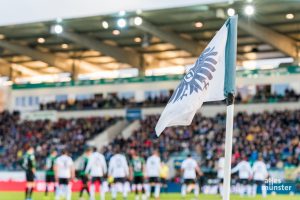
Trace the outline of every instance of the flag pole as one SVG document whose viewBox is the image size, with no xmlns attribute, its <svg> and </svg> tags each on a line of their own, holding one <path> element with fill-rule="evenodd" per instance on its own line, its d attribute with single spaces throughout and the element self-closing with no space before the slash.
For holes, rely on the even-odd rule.
<svg viewBox="0 0 300 200">
<path fill-rule="evenodd" d="M 226 125 L 225 148 L 225 158 L 224 171 L 223 194 L 223 200 L 230 200 L 231 176 L 231 168 L 232 146 L 233 129 L 234 109 L 234 104 L 235 82 L 235 74 L 236 62 L 237 40 L 237 22 L 238 18 L 237 15 L 229 18 L 227 23 L 228 29 L 227 41 L 226 45 L 225 58 L 225 63 L 226 67 L 225 70 L 225 76 L 224 91 L 226 98 L 227 109 L 226 118 Z"/>
<path fill-rule="evenodd" d="M 230 200 L 231 177 L 231 167 L 232 147 L 232 143 L 233 129 L 234 109 L 234 95 L 231 93 L 229 93 L 227 98 L 226 101 L 227 106 L 226 123 L 226 127 L 225 146 L 225 158 L 224 171 L 223 196 L 223 200 Z"/>
</svg>

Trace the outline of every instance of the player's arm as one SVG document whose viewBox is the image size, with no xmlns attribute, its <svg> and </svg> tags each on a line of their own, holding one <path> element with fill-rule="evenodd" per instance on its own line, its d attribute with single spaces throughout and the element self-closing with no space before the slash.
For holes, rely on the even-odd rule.
<svg viewBox="0 0 300 200">
<path fill-rule="evenodd" d="M 144 178 L 147 178 L 148 174 L 147 176 L 148 170 L 147 172 L 148 168 L 148 158 L 145 162 L 144 169 Z"/>
<path fill-rule="evenodd" d="M 146 165 L 144 157 L 142 160 L 142 167 L 144 178 L 148 177 L 146 175 Z"/>
<path fill-rule="evenodd" d="M 110 159 L 108 169 L 108 176 L 111 176 L 113 171 L 113 164 L 114 164 L 112 159 Z"/>
<path fill-rule="evenodd" d="M 71 179 L 74 179 L 75 177 L 75 167 L 73 162 L 72 160 L 71 171 Z"/>
<path fill-rule="evenodd" d="M 180 170 L 181 177 L 184 173 L 185 163 L 186 162 L 182 162 Z"/>
<path fill-rule="evenodd" d="M 129 168 L 128 163 L 125 157 L 124 159 L 124 163 L 125 173 L 128 178 L 129 176 Z"/>
<path fill-rule="evenodd" d="M 220 160 L 217 162 L 217 170 L 222 170 L 223 168 L 223 167 Z"/>
<path fill-rule="evenodd" d="M 103 155 L 101 158 L 102 162 L 101 161 L 104 177 L 107 173 L 107 164 L 105 159 Z"/>
<path fill-rule="evenodd" d="M 89 174 L 92 166 L 92 161 L 91 160 L 93 159 L 89 159 L 87 165 L 85 169 L 85 174 Z"/>
<path fill-rule="evenodd" d="M 265 166 L 264 170 L 265 168 L 265 172 L 266 178 L 270 178 L 270 174 L 268 172 L 266 165 Z"/>
<path fill-rule="evenodd" d="M 58 166 L 56 162 L 53 167 L 55 179 L 57 183 L 58 181 Z"/>
<path fill-rule="evenodd" d="M 133 169 L 133 164 L 134 163 L 130 162 L 129 167 L 129 176 L 130 180 L 133 180 L 133 172 L 134 174 Z"/>
<path fill-rule="evenodd" d="M 249 164 L 248 168 L 249 167 L 248 171 L 249 173 L 249 179 L 250 181 L 253 177 L 253 172 L 251 166 Z"/>
<path fill-rule="evenodd" d="M 44 167 L 44 170 L 48 170 L 49 166 L 48 168 L 49 164 L 49 160 L 51 159 L 47 158 L 46 161 L 46 163 Z"/>
<path fill-rule="evenodd" d="M 196 169 L 196 173 L 200 176 L 204 175 L 203 174 L 203 173 L 199 166 L 197 164 Z"/>
<path fill-rule="evenodd" d="M 257 170 L 256 167 L 256 165 L 255 162 L 252 168 L 252 176 L 253 178 Z"/>
<path fill-rule="evenodd" d="M 237 170 L 238 172 L 240 168 L 240 164 L 236 165 L 231 171 L 231 174 L 233 174 L 237 172 Z"/>
<path fill-rule="evenodd" d="M 32 166 L 32 172 L 35 173 L 36 171 L 36 162 L 35 157 L 33 154 L 31 157 L 32 164 L 33 168 Z"/>
</svg>

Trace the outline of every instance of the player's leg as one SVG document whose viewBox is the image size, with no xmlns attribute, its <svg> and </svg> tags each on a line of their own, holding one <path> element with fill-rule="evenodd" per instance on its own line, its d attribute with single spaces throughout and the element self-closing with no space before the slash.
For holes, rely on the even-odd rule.
<svg viewBox="0 0 300 200">
<path fill-rule="evenodd" d="M 252 195 L 255 197 L 257 193 L 257 181 L 254 181 L 254 183 L 252 189 Z"/>
<path fill-rule="evenodd" d="M 137 182 L 137 178 L 135 175 L 133 178 L 132 187 L 133 192 L 134 190 L 135 200 L 136 200 L 140 199 L 139 198 Z"/>
<path fill-rule="evenodd" d="M 25 200 L 28 200 L 29 198 L 29 191 L 28 182 L 26 182 L 25 195 Z"/>
<path fill-rule="evenodd" d="M 121 185 L 122 183 L 122 187 L 123 199 L 126 200 L 128 195 L 128 187 L 130 187 L 128 182 L 126 182 L 123 178 Z"/>
<path fill-rule="evenodd" d="M 267 189 L 265 183 L 264 185 L 264 181 L 261 181 L 260 184 L 261 189 L 262 193 L 262 197 L 265 198 L 267 195 Z"/>
<path fill-rule="evenodd" d="M 63 188 L 61 179 L 58 180 L 58 185 L 55 192 L 55 199 L 58 200 L 59 200 L 62 195 L 63 191 L 62 192 Z"/>
<path fill-rule="evenodd" d="M 82 184 L 81 183 L 81 188 L 79 193 L 79 197 L 81 200 L 83 195 L 84 189 L 84 184 L 83 175 L 80 176 L 80 177 Z"/>
<path fill-rule="evenodd" d="M 155 189 L 155 178 L 154 177 L 150 177 L 149 180 L 148 191 L 148 195 L 147 193 L 148 198 L 152 197 L 154 193 Z"/>
<path fill-rule="evenodd" d="M 45 196 L 48 196 L 49 186 L 49 175 L 46 175 L 46 181 L 45 192 Z"/>
<path fill-rule="evenodd" d="M 160 183 L 157 183 L 155 186 L 155 190 L 154 197 L 157 199 L 159 199 L 160 195 Z"/>
<path fill-rule="evenodd" d="M 57 187 L 56 191 L 55 192 L 55 200 L 59 200 L 61 196 L 61 187 L 60 183 Z"/>
<path fill-rule="evenodd" d="M 165 178 L 163 178 L 162 183 L 162 189 L 164 190 L 161 190 L 165 193 L 169 192 L 168 191 L 167 183 L 167 179 Z"/>
<path fill-rule="evenodd" d="M 79 197 L 81 200 L 83 195 L 84 189 L 84 184 L 83 175 L 80 176 L 80 177 L 82 184 L 81 183 L 81 188 L 79 193 Z"/>
<path fill-rule="evenodd" d="M 25 200 L 28 200 L 29 197 L 28 196 L 29 192 L 28 181 L 29 183 L 28 178 L 28 171 L 25 172 L 26 176 L 26 181 L 25 194 Z"/>
<path fill-rule="evenodd" d="M 155 191 L 155 183 L 153 183 L 152 182 L 151 186 L 150 190 L 151 188 L 150 193 L 151 198 L 152 197 Z"/>
<path fill-rule="evenodd" d="M 133 186 L 134 190 L 135 198 L 135 200 L 139 200 L 139 196 L 138 187 L 135 183 Z"/>
<path fill-rule="evenodd" d="M 29 171 L 26 173 L 26 177 L 27 181 L 25 195 L 26 195 L 26 199 L 30 200 L 32 199 L 32 195 L 34 186 L 34 175 L 32 171 Z"/>
<path fill-rule="evenodd" d="M 140 199 L 140 193 L 142 196 L 142 200 L 144 200 L 146 198 L 145 193 L 145 191 L 143 185 L 144 181 L 142 176 L 138 176 L 140 177 L 135 177 L 135 187 L 137 188 L 135 188 L 137 192 L 135 193 L 138 194 L 138 198 L 135 199 Z"/>
<path fill-rule="evenodd" d="M 117 196 L 116 185 L 117 184 L 113 183 L 111 185 L 111 189 L 112 199 L 115 200 Z"/>
<path fill-rule="evenodd" d="M 156 178 L 155 189 L 154 193 L 154 197 L 157 199 L 159 199 L 160 193 L 160 183 L 159 178 Z"/>
<path fill-rule="evenodd" d="M 101 180 L 100 183 L 102 184 L 99 184 L 100 198 L 100 200 L 105 200 L 105 195 L 106 191 L 110 190 L 108 189 L 109 187 L 107 181 L 105 181 Z"/>
<path fill-rule="evenodd" d="M 90 191 L 88 185 L 89 179 L 87 175 L 84 175 L 84 188 L 87 192 L 88 196 L 90 196 Z"/>
<path fill-rule="evenodd" d="M 250 197 L 251 195 L 252 190 L 251 181 L 249 180 L 247 180 L 247 187 L 246 185 L 247 189 L 247 196 Z"/>
<path fill-rule="evenodd" d="M 147 198 L 147 196 L 145 188 L 146 186 L 145 187 L 144 177 L 142 180 L 141 186 L 142 196 L 142 200 L 146 200 Z"/>
<path fill-rule="evenodd" d="M 219 179 L 219 193 L 222 197 L 223 195 L 223 178 Z"/>
<path fill-rule="evenodd" d="M 117 185 L 118 181 L 117 178 L 114 178 L 114 180 L 111 185 L 111 189 L 112 199 L 115 200 L 116 200 L 117 194 Z"/>
<path fill-rule="evenodd" d="M 142 199 L 143 200 L 147 199 L 146 198 L 145 190 L 144 187 L 143 183 L 142 183 L 138 185 L 138 188 L 140 195 L 141 193 Z"/>
<path fill-rule="evenodd" d="M 96 177 L 92 177 L 91 179 L 90 192 L 90 200 L 94 200 L 95 198 L 95 189 Z"/>
<path fill-rule="evenodd" d="M 244 196 L 245 191 L 245 187 L 244 180 L 243 179 L 239 179 L 238 188 L 239 188 L 239 192 L 241 197 Z"/>
<path fill-rule="evenodd" d="M 184 180 L 181 187 L 181 194 L 182 198 L 185 198 L 187 190 L 188 185 L 187 184 L 187 180 Z"/>
<path fill-rule="evenodd" d="M 31 200 L 32 199 L 32 195 L 34 186 L 34 183 L 32 182 L 27 182 L 27 185 L 25 193 L 26 194 L 26 198 L 27 200 Z"/>
<path fill-rule="evenodd" d="M 150 179 L 148 179 L 148 181 L 145 186 L 146 190 L 146 194 L 147 198 L 150 198 L 151 194 L 151 186 Z"/>
<path fill-rule="evenodd" d="M 71 200 L 72 196 L 72 185 L 69 183 L 67 186 L 67 196 L 66 200 Z"/>
<path fill-rule="evenodd" d="M 54 189 L 53 190 L 55 195 L 56 188 L 55 179 L 54 175 L 46 175 L 46 185 L 45 192 L 45 196 L 48 196 L 49 190 L 49 186 L 52 185 L 53 185 Z"/>
<path fill-rule="evenodd" d="M 200 187 L 197 181 L 194 181 L 194 195 L 196 199 L 198 199 L 200 190 Z"/>
<path fill-rule="evenodd" d="M 139 193 L 142 195 L 142 200 L 145 200 L 146 198 L 144 186 L 144 178 L 141 176 L 140 178 L 139 176 L 138 185 L 137 185 Z"/>
<path fill-rule="evenodd" d="M 82 186 L 80 192 L 79 197 L 82 198 L 83 194 L 84 191 L 88 191 L 87 192 L 90 197 L 90 194 L 88 186 L 88 179 L 86 175 L 82 175 L 81 178 L 82 182 Z"/>
<path fill-rule="evenodd" d="M 68 179 L 62 179 L 62 196 L 67 200 L 68 198 Z"/>
</svg>

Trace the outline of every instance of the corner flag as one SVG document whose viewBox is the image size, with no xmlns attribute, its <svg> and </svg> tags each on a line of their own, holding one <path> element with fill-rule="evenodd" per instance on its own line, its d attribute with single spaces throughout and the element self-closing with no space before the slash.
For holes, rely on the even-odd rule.
<svg viewBox="0 0 300 200">
<path fill-rule="evenodd" d="M 201 107 L 204 102 L 213 101 L 218 101 L 223 100 L 231 94 L 234 94 L 235 88 L 235 67 L 237 38 L 236 33 L 236 29 L 237 15 L 229 18 L 217 33 L 202 53 L 192 68 L 190 69 L 174 92 L 167 105 L 162 113 L 158 122 L 155 128 L 158 137 L 166 127 L 181 125 L 182 126 L 190 125 L 194 116 L 199 108 Z"/>
<path fill-rule="evenodd" d="M 233 16 L 228 19 L 199 57 L 194 65 L 185 76 L 177 88 L 174 92 L 162 114 L 155 128 L 158 137 L 166 127 L 181 125 L 190 125 L 194 116 L 199 108 L 202 106 L 203 102 L 223 100 L 226 98 L 227 102 L 226 130 L 225 147 L 224 181 L 223 184 L 223 200 L 229 200 L 230 198 L 231 161 L 232 153 L 232 137 L 233 127 L 234 105 L 235 81 L 236 54 L 237 48 L 237 16 Z"/>
</svg>

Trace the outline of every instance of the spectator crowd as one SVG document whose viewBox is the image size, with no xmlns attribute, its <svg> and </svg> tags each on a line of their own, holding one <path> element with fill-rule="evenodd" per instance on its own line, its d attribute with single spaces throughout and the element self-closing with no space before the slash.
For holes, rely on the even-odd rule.
<svg viewBox="0 0 300 200">
<path fill-rule="evenodd" d="M 78 157 L 83 151 L 87 140 L 103 130 L 106 127 L 116 122 L 117 118 L 96 118 L 60 119 L 56 122 L 52 122 L 47 120 L 29 121 L 20 121 L 20 117 L 19 113 L 14 113 L 4 112 L 0 114 L 0 168 L 5 169 L 19 169 L 18 162 L 27 145 L 34 146 L 36 150 L 37 168 L 41 170 L 46 157 L 50 150 L 54 148 L 59 150 L 66 147 L 70 151 L 73 158 Z M 197 114 L 192 122 L 191 126 L 181 127 L 168 127 L 158 139 L 153 131 L 159 116 L 157 115 L 148 116 L 142 120 L 140 128 L 134 131 L 128 139 L 118 136 L 106 146 L 102 149 L 107 161 L 113 154 L 113 147 L 117 145 L 121 147 L 122 151 L 129 154 L 130 148 L 134 147 L 138 149 L 140 153 L 143 157 L 149 157 L 153 148 L 159 149 L 163 162 L 173 157 L 185 155 L 191 153 L 196 156 L 204 172 L 216 171 L 216 162 L 222 155 L 224 147 L 225 131 L 225 114 L 219 114 L 214 117 L 205 117 Z M 287 111 L 282 111 L 266 112 L 254 114 L 248 114 L 244 112 L 237 113 L 234 120 L 233 153 L 233 165 L 237 163 L 242 156 L 247 156 L 251 163 L 256 161 L 259 154 L 263 155 L 264 160 L 269 168 L 277 168 L 281 169 L 300 166 L 300 110 Z"/>
<path fill-rule="evenodd" d="M 20 114 L 17 112 L 10 113 L 10 112 L 5 111 L 0 114 L 0 169 L 15 170 L 20 168 L 19 162 L 22 157 L 25 150 L 29 145 L 35 147 L 37 166 L 38 169 L 43 169 L 44 163 L 47 156 L 51 149 L 55 149 L 59 150 L 65 148 L 69 149 L 72 157 L 75 158 L 81 155 L 84 150 L 87 140 L 101 132 L 107 127 L 114 123 L 119 119 L 115 118 L 89 117 L 91 118 L 64 119 L 60 119 L 55 122 L 47 120 L 27 121 L 20 121 Z"/>
<path fill-rule="evenodd" d="M 152 107 L 159 106 L 163 105 L 167 103 L 169 99 L 169 95 L 161 95 L 152 97 L 150 96 L 145 100 L 141 102 L 137 102 L 132 98 L 121 98 L 116 95 L 107 95 L 109 96 L 105 97 L 104 98 L 102 94 L 98 94 L 91 98 L 81 100 L 67 101 L 55 101 L 42 104 L 40 104 L 40 110 L 56 110 L 60 111 L 69 110 L 81 110 L 104 109 L 116 108 L 133 107 Z"/>
<path fill-rule="evenodd" d="M 168 94 L 161 94 L 152 96 L 148 96 L 144 101 L 135 102 L 134 98 L 122 98 L 117 95 L 109 95 L 105 97 L 101 94 L 94 95 L 94 97 L 80 100 L 53 101 L 51 102 L 40 104 L 40 110 L 56 110 L 60 111 L 71 110 L 82 110 L 103 109 L 131 107 L 152 107 L 163 106 L 167 103 L 171 96 L 172 92 L 173 91 L 169 91 Z M 286 89 L 283 95 L 262 91 L 257 91 L 255 95 L 242 96 L 239 92 L 236 96 L 235 103 L 241 104 L 256 103 L 265 103 L 288 102 L 294 102 L 300 100 L 300 95 L 293 90 Z M 216 102 L 210 102 L 210 104 L 216 104 Z"/>
<path fill-rule="evenodd" d="M 134 147 L 138 149 L 142 156 L 147 157 L 150 155 L 151 149 L 155 148 L 159 149 L 162 160 L 166 161 L 172 157 L 177 157 L 191 153 L 198 158 L 200 164 L 203 171 L 207 173 L 212 172 L 217 170 L 217 161 L 222 155 L 224 150 L 225 134 L 225 114 L 219 114 L 212 118 L 196 115 L 191 125 L 186 127 L 168 127 L 158 139 L 153 131 L 158 120 L 159 116 L 155 115 L 146 117 L 141 123 L 141 127 L 137 130 L 133 132 L 132 136 L 127 139 L 120 137 L 115 138 L 109 145 L 104 148 L 104 154 L 108 160 L 112 153 L 112 148 L 116 145 L 122 145 L 122 152 L 129 152 L 130 148 Z M 234 125 L 233 148 L 233 165 L 237 164 L 243 156 L 247 156 L 250 163 L 254 163 L 258 158 L 261 153 L 265 162 L 269 168 L 277 168 L 282 169 L 296 167 L 300 165 L 300 110 L 284 111 L 268 112 L 253 114 L 248 114 L 244 112 L 240 112 L 235 116 Z"/>
</svg>

